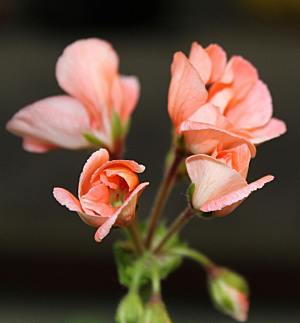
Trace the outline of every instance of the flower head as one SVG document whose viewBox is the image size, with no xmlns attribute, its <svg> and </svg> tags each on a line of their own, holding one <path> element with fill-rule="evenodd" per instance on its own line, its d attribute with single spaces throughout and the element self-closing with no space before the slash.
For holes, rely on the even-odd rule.
<svg viewBox="0 0 300 323">
<path fill-rule="evenodd" d="M 203 154 L 194 155 L 187 158 L 186 163 L 187 171 L 190 178 L 195 187 L 192 193 L 191 199 L 192 207 L 203 212 L 213 212 L 217 216 L 224 216 L 230 213 L 241 204 L 243 200 L 249 196 L 254 191 L 261 188 L 267 183 L 275 178 L 270 175 L 265 176 L 254 182 L 248 184 L 246 180 L 251 155 L 247 145 L 244 144 L 225 150 L 217 148 L 214 153 L 210 156 Z"/>
<path fill-rule="evenodd" d="M 136 105 L 139 95 L 139 82 L 134 76 L 121 76 L 118 71 L 118 56 L 110 44 L 103 40 L 92 38 L 77 41 L 66 47 L 63 53 L 57 61 L 56 70 L 56 77 L 60 86 L 68 95 L 53 96 L 36 102 L 22 109 L 14 115 L 7 125 L 9 131 L 23 138 L 23 149 L 33 152 L 44 152 L 59 147 L 70 149 L 86 148 L 97 144 L 108 148 L 111 152 L 115 152 L 124 138 L 128 129 L 130 116 Z"/>
<path fill-rule="evenodd" d="M 143 172 L 146 167 L 130 160 L 115 160 L 109 161 L 109 155 L 106 149 L 100 149 L 92 154 L 84 166 L 79 180 L 78 193 L 78 199 L 65 189 L 61 188 L 54 188 L 54 196 L 59 203 L 67 207 L 69 210 L 77 212 L 83 221 L 89 225 L 97 228 L 95 236 L 95 240 L 99 242 L 108 234 L 112 226 L 126 226 L 131 223 L 135 216 L 136 203 L 142 191 L 149 183 L 140 183 L 137 174 Z"/>
<path fill-rule="evenodd" d="M 210 154 L 219 142 L 226 141 L 237 141 L 247 143 L 252 155 L 255 155 L 255 145 L 279 136 L 286 132 L 286 127 L 284 122 L 272 117 L 272 101 L 270 93 L 267 87 L 259 78 L 257 71 L 251 63 L 239 56 L 233 56 L 227 63 L 226 52 L 219 46 L 214 44 L 209 46 L 205 49 L 195 41 L 192 45 L 189 57 L 180 52 L 175 53 L 171 69 L 171 80 L 169 90 L 168 110 L 177 134 L 183 134 L 188 148 L 193 154 L 206 153 Z"/>
</svg>

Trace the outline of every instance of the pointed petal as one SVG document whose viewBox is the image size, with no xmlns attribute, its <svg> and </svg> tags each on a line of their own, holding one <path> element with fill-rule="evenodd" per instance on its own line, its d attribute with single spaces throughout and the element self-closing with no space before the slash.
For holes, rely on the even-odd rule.
<svg viewBox="0 0 300 323">
<path fill-rule="evenodd" d="M 172 75 L 169 89 L 168 100 L 168 111 L 173 123 L 177 127 L 197 110 L 200 106 L 204 104 L 207 98 L 207 92 L 205 86 L 198 73 L 182 52 L 176 52 L 173 61 L 171 68 Z"/>
<path fill-rule="evenodd" d="M 287 130 L 286 124 L 283 121 L 276 118 L 272 118 L 265 126 L 259 128 L 253 129 L 250 130 L 249 133 L 252 137 L 251 142 L 255 144 L 259 144 L 266 141 L 273 139 L 280 136 L 286 132 Z"/>
<path fill-rule="evenodd" d="M 70 211 L 81 212 L 82 212 L 82 209 L 79 201 L 73 194 L 66 190 L 62 188 L 55 187 L 53 191 L 53 194 L 56 200 L 62 205 L 67 207 Z"/>
<path fill-rule="evenodd" d="M 83 138 L 83 133 L 89 131 L 90 127 L 88 116 L 83 106 L 76 100 L 68 96 L 54 96 L 36 102 L 25 107 L 15 114 L 7 124 L 7 130 L 16 135 L 26 138 L 23 148 L 33 151 L 43 152 L 47 150 L 47 146 L 52 148 L 55 146 L 71 149 L 76 149 L 88 147 L 89 143 Z M 35 145 L 40 147 L 34 147 Z"/>
<path fill-rule="evenodd" d="M 195 190 L 192 199 L 192 204 L 195 209 L 207 212 L 207 210 L 202 207 L 212 200 L 220 198 L 229 193 L 246 186 L 248 184 L 241 175 L 232 168 L 210 156 L 201 154 L 199 155 L 194 155 L 186 159 L 186 165 L 188 174 L 191 180 L 195 185 Z"/>
<path fill-rule="evenodd" d="M 208 54 L 204 48 L 199 44 L 197 42 L 193 42 L 190 52 L 189 56 L 189 60 L 191 63 L 195 68 L 199 74 L 203 82 L 206 84 L 210 78 L 211 74 L 212 66 L 211 60 Z"/>
<path fill-rule="evenodd" d="M 95 240 L 100 243 L 106 236 L 110 231 L 113 225 L 118 224 L 116 225 L 121 226 L 128 225 L 132 221 L 135 216 L 135 211 L 137 200 L 139 196 L 143 190 L 149 183 L 141 183 L 129 196 L 120 208 L 101 226 L 98 229 L 95 234 Z"/>
<path fill-rule="evenodd" d="M 260 127 L 265 125 L 271 119 L 272 113 L 272 99 L 269 91 L 266 85 L 262 81 L 258 80 L 248 93 L 244 100 L 241 101 L 232 107 L 227 110 L 225 115 L 229 120 L 236 128 L 248 129 Z"/>
<path fill-rule="evenodd" d="M 221 210 L 228 206 L 232 205 L 243 200 L 249 196 L 252 192 L 263 187 L 266 183 L 271 182 L 275 176 L 267 175 L 254 182 L 245 185 L 239 188 L 233 189 L 229 192 L 220 196 L 214 198 L 205 203 L 200 209 L 204 212 L 208 212 Z M 223 216 L 229 213 L 221 213 L 223 214 L 218 214 Z M 234 211 L 230 208 L 230 212 Z M 241 203 L 239 203 L 235 206 L 237 206 Z"/>
<path fill-rule="evenodd" d="M 256 153 L 256 149 L 254 145 L 250 141 L 243 137 L 230 131 L 212 126 L 204 123 L 189 121 L 187 121 L 181 124 L 180 130 L 183 134 L 188 148 L 193 154 L 211 154 L 214 150 L 220 144 L 222 145 L 222 149 L 226 149 L 242 144 L 246 144 L 251 152 L 251 156 L 254 157 Z"/>
<path fill-rule="evenodd" d="M 210 44 L 206 49 L 206 51 L 210 57 L 212 69 L 211 67 L 211 73 L 210 78 L 208 83 L 212 83 L 218 81 L 221 77 L 225 68 L 227 59 L 226 54 L 226 52 L 219 45 L 215 44 Z"/>
<path fill-rule="evenodd" d="M 106 41 L 94 38 L 90 38 L 77 41 L 67 46 L 57 62 L 56 69 L 56 77 L 61 88 L 84 104 L 88 110 L 93 122 L 100 126 L 104 126 L 106 118 L 110 113 L 111 105 L 110 107 L 111 100 L 110 93 L 114 79 L 117 75 L 118 65 L 118 56 L 110 44 Z"/>
<path fill-rule="evenodd" d="M 94 173 L 99 168 L 109 160 L 109 155 L 107 150 L 105 149 L 100 149 L 92 154 L 87 161 L 84 166 L 82 172 L 80 176 L 78 190 L 78 196 L 80 197 L 85 194 L 89 190 L 91 182 L 92 177 Z"/>
</svg>

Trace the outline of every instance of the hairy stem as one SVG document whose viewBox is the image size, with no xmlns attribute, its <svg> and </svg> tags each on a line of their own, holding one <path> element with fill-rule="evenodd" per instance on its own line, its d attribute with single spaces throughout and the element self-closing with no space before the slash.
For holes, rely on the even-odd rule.
<svg viewBox="0 0 300 323">
<path fill-rule="evenodd" d="M 172 236 L 180 230 L 193 216 L 195 211 L 189 206 L 175 219 L 175 220 L 171 225 L 168 230 L 166 234 L 160 242 L 157 247 L 154 248 L 154 253 L 159 253 L 164 246 Z"/>
<path fill-rule="evenodd" d="M 154 202 L 152 210 L 150 216 L 149 227 L 145 242 L 146 248 L 151 248 L 154 233 L 159 219 L 163 211 L 168 198 L 174 185 L 177 175 L 178 168 L 184 157 L 182 150 L 176 147 L 173 153 L 173 158 L 171 162 L 165 172 L 163 178 L 156 196 Z"/>
</svg>

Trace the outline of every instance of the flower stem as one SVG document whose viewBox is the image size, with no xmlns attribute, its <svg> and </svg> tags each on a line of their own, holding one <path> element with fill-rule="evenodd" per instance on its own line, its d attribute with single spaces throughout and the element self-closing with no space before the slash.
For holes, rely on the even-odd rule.
<svg viewBox="0 0 300 323">
<path fill-rule="evenodd" d="M 137 224 L 136 219 L 127 227 L 132 239 L 134 245 L 136 250 L 137 254 L 141 255 L 144 251 L 144 244 L 141 236 L 140 231 Z"/>
<path fill-rule="evenodd" d="M 145 242 L 145 246 L 150 249 L 153 238 L 154 233 L 159 219 L 162 213 L 168 198 L 174 185 L 177 175 L 178 168 L 184 157 L 184 155 L 181 149 L 175 146 L 172 150 L 173 154 L 173 158 L 166 170 L 164 174 L 163 178 L 156 196 L 150 216 L 149 227 Z"/>
<path fill-rule="evenodd" d="M 171 225 L 163 239 L 161 240 L 157 247 L 154 248 L 154 253 L 159 253 L 163 247 L 171 237 L 181 229 L 193 216 L 195 212 L 189 205 L 175 220 Z"/>
<path fill-rule="evenodd" d="M 190 258 L 195 261 L 197 262 L 207 270 L 209 270 L 214 267 L 216 266 L 213 261 L 208 258 L 207 256 L 200 252 L 199 251 L 188 248 L 180 248 L 180 247 L 172 250 L 172 253 L 186 257 Z"/>
</svg>

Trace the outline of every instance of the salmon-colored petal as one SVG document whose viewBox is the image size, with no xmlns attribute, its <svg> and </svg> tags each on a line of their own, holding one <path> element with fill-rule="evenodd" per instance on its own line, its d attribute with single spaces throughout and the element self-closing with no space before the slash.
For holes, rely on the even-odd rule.
<svg viewBox="0 0 300 323">
<path fill-rule="evenodd" d="M 215 198 L 211 199 L 202 206 L 201 209 L 204 212 L 208 212 L 221 210 L 226 207 L 234 204 L 245 199 L 254 191 L 263 187 L 266 183 L 271 182 L 274 178 L 274 176 L 268 175 L 263 177 L 256 181 L 239 188 L 230 190 L 227 194 L 223 194 Z M 232 212 L 234 209 L 229 210 Z M 223 213 L 222 215 L 228 215 Z M 238 206 L 239 204 L 235 205 Z"/>
<path fill-rule="evenodd" d="M 265 125 L 270 119 L 272 115 L 272 99 L 269 91 L 266 85 L 262 81 L 258 80 L 248 93 L 244 99 L 226 111 L 226 116 L 233 125 L 237 128 L 244 128 L 248 129 L 260 127 Z"/>
<path fill-rule="evenodd" d="M 84 213 L 80 212 L 78 214 L 82 221 L 88 225 L 97 228 L 105 223 L 110 217 L 102 216 L 103 215 L 93 214 L 93 213 L 89 211 L 88 213 Z M 103 204 L 99 207 L 103 206 L 103 212 L 100 213 L 109 213 L 105 211 L 106 205 Z"/>
<path fill-rule="evenodd" d="M 189 117 L 202 105 L 206 102 L 207 96 L 207 92 L 205 86 L 198 73 L 183 53 L 177 52 L 174 56 L 173 62 L 171 68 L 171 73 L 172 75 L 169 89 L 168 100 L 168 111 L 173 123 L 176 128 L 179 127 L 180 123 L 184 121 Z"/>
<path fill-rule="evenodd" d="M 110 44 L 106 41 L 94 38 L 90 38 L 77 41 L 67 46 L 57 62 L 56 69 L 56 75 L 59 85 L 68 93 L 83 103 L 88 110 L 93 123 L 97 126 L 105 127 L 111 108 L 111 99 L 110 94 L 113 82 L 117 75 L 118 67 L 118 56 Z"/>
<path fill-rule="evenodd" d="M 38 153 L 44 153 L 48 151 L 56 148 L 56 146 L 43 141 L 32 137 L 27 136 L 23 138 L 23 144 L 22 142 L 23 149 L 29 152 Z"/>
<path fill-rule="evenodd" d="M 105 149 L 100 149 L 92 154 L 87 161 L 84 166 L 82 172 L 80 176 L 78 190 L 78 196 L 80 197 L 86 193 L 87 193 L 90 187 L 92 181 L 92 177 L 96 170 L 105 164 L 109 159 L 109 154 L 107 150 Z"/>
<path fill-rule="evenodd" d="M 228 121 L 226 117 L 223 116 L 217 107 L 210 103 L 206 103 L 194 112 L 188 120 L 189 121 L 204 123 L 216 126 L 216 127 L 224 129 L 232 128 L 232 124 Z"/>
<path fill-rule="evenodd" d="M 204 211 L 203 206 L 208 202 L 212 200 L 217 199 L 233 191 L 235 191 L 247 185 L 247 183 L 243 177 L 236 171 L 222 162 L 217 160 L 211 156 L 199 154 L 200 155 L 194 155 L 186 159 L 186 165 L 188 174 L 191 180 L 195 185 L 195 190 L 192 199 L 192 204 L 195 209 Z"/>
<path fill-rule="evenodd" d="M 193 154 L 211 154 L 216 148 L 220 144 L 222 145 L 222 149 L 226 149 L 242 144 L 246 144 L 251 152 L 251 156 L 254 157 L 256 153 L 256 149 L 253 143 L 241 136 L 232 132 L 203 123 L 190 121 L 187 121 L 181 124 L 180 130 L 183 134 L 188 148 Z"/>
<path fill-rule="evenodd" d="M 103 172 L 106 174 L 108 178 L 112 177 L 116 177 L 116 176 L 120 177 L 124 179 L 128 186 L 129 192 L 130 192 L 138 185 L 139 181 L 137 174 L 126 167 L 119 167 L 118 166 L 114 167 L 106 168 Z"/>
<path fill-rule="evenodd" d="M 211 62 L 211 71 L 210 78 L 207 83 L 212 83 L 218 81 L 222 75 L 226 65 L 227 57 L 226 53 L 219 45 L 215 44 L 211 44 L 206 48 L 206 52 L 207 52 L 210 58 Z"/>
<path fill-rule="evenodd" d="M 232 99 L 234 94 L 233 90 L 229 87 L 224 87 L 226 88 L 221 87 L 221 88 L 212 95 L 211 96 L 211 91 L 209 91 L 209 102 L 215 106 L 219 108 L 220 113 L 224 113 L 229 103 Z"/>
<path fill-rule="evenodd" d="M 128 197 L 122 205 L 103 225 L 99 227 L 95 234 L 95 240 L 100 243 L 106 236 L 110 231 L 113 225 L 124 226 L 122 225 L 127 225 L 134 219 L 137 200 L 141 193 L 149 183 L 141 183 Z"/>
<path fill-rule="evenodd" d="M 220 151 L 217 146 L 217 148 L 212 155 L 215 158 L 222 161 L 230 167 L 234 169 L 238 172 L 246 179 L 248 171 L 250 161 L 251 157 L 251 154 L 247 145 L 246 144 L 242 144 L 235 147 L 229 149 L 223 150 L 221 147 Z"/>
<path fill-rule="evenodd" d="M 13 116 L 6 126 L 8 131 L 14 134 L 25 138 L 24 148 L 33 151 L 41 152 L 43 145 L 46 152 L 46 146 L 53 148 L 56 146 L 71 149 L 87 148 L 90 144 L 84 138 L 83 133 L 88 132 L 90 128 L 89 118 L 83 106 L 76 100 L 68 96 L 54 96 L 36 102 L 23 108 Z M 40 146 L 35 148 L 34 146 Z"/>
<path fill-rule="evenodd" d="M 134 76 L 122 76 L 120 80 L 123 96 L 123 100 L 121 109 L 120 114 L 121 119 L 124 123 L 128 122 L 129 119 L 137 104 L 139 98 L 140 92 L 140 84 L 138 78 Z"/>
<path fill-rule="evenodd" d="M 112 212 L 113 214 L 114 209 L 108 205 L 109 203 L 109 198 L 110 196 L 108 187 L 100 183 L 96 185 L 95 185 L 88 190 L 88 192 L 81 196 L 80 197 L 80 202 L 83 209 L 85 213 L 90 213 L 90 211 L 98 215 L 104 216 L 106 217 L 111 216 Z"/>
<path fill-rule="evenodd" d="M 286 132 L 287 130 L 286 124 L 281 120 L 274 118 L 273 118 L 264 126 L 259 128 L 253 129 L 250 130 L 249 133 L 252 137 L 251 142 L 255 144 L 259 144 L 266 141 L 273 139 L 280 136 Z"/>
<path fill-rule="evenodd" d="M 53 191 L 53 194 L 56 200 L 62 205 L 67 207 L 70 211 L 81 212 L 82 212 L 82 209 L 79 201 L 73 194 L 66 190 L 62 188 L 55 187 Z"/>
<path fill-rule="evenodd" d="M 193 42 L 190 52 L 189 56 L 189 60 L 191 63 L 195 68 L 199 74 L 202 80 L 205 84 L 209 81 L 211 75 L 212 67 L 211 59 L 206 51 L 201 45 L 196 42 Z"/>
</svg>

